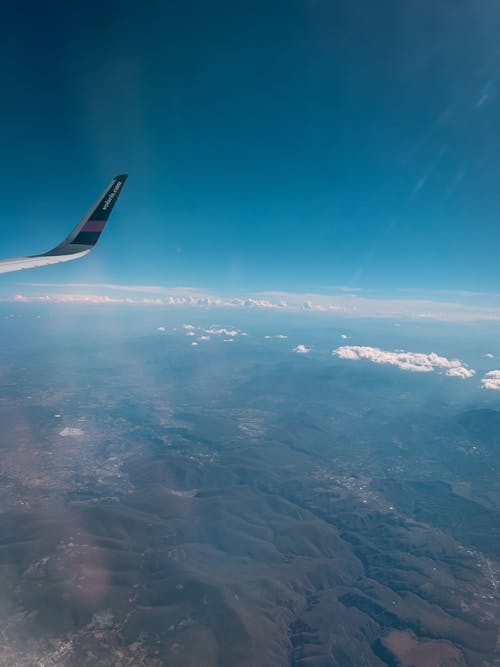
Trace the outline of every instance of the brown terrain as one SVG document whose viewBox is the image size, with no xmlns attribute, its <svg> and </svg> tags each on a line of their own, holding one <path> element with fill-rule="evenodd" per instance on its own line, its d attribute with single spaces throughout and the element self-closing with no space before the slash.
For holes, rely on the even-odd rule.
<svg viewBox="0 0 500 667">
<path fill-rule="evenodd" d="M 84 665 L 198 667 L 427 666 L 491 667 L 500 664 L 498 640 L 500 561 L 495 451 L 500 413 L 440 406 L 438 410 L 402 399 L 398 375 L 381 371 L 327 370 L 301 359 L 287 365 L 267 357 L 256 367 L 254 347 L 239 351 L 215 344 L 200 366 L 177 343 L 168 355 L 156 345 L 107 351 L 105 356 L 69 354 L 54 373 L 40 363 L 36 373 L 23 364 L 3 362 L 0 449 L 0 665 L 7 667 Z M 385 382 L 383 402 L 370 391 L 373 381 Z"/>
</svg>

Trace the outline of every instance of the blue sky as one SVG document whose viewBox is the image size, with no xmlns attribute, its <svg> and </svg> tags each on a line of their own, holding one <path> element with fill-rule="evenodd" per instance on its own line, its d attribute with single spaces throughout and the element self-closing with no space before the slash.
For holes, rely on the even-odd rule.
<svg viewBox="0 0 500 667">
<path fill-rule="evenodd" d="M 321 291 L 340 284 L 384 290 L 400 288 L 500 291 L 500 217 L 499 48 L 500 6 L 487 1 L 432 2 L 390 0 L 206 2 L 189 0 L 181 2 L 18 2 L 5 8 L 0 33 L 3 101 L 1 108 L 3 227 L 2 257 L 40 251 L 61 239 L 115 173 L 129 172 L 129 182 L 95 253 L 80 262 L 9 276 L 9 281 L 90 282 L 94 280 L 133 284 L 185 285 L 238 291 L 247 290 Z"/>
</svg>

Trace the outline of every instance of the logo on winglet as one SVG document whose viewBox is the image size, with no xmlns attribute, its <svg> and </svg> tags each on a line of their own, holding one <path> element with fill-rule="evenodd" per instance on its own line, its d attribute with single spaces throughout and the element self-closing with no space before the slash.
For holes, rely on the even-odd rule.
<svg viewBox="0 0 500 667">
<path fill-rule="evenodd" d="M 113 189 L 105 200 L 102 209 L 104 211 L 106 211 L 109 206 L 116 196 L 120 189 L 122 185 L 122 181 L 118 181 L 115 185 Z"/>
</svg>

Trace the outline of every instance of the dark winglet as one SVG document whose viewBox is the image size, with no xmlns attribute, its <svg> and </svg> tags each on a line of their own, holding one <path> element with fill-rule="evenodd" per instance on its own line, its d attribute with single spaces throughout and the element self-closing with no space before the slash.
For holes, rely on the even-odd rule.
<svg viewBox="0 0 500 667">
<path fill-rule="evenodd" d="M 89 253 L 96 243 L 107 221 L 127 178 L 125 173 L 114 178 L 93 206 L 71 232 L 64 241 L 50 251 L 41 254 L 0 260 L 0 273 L 4 273 L 68 261 L 82 257 Z"/>
<path fill-rule="evenodd" d="M 79 230 L 74 230 L 76 233 L 73 239 L 69 241 L 72 245 L 95 246 L 116 202 L 119 194 L 127 178 L 127 173 L 114 178 L 112 182 L 101 197 L 81 226 Z"/>
</svg>

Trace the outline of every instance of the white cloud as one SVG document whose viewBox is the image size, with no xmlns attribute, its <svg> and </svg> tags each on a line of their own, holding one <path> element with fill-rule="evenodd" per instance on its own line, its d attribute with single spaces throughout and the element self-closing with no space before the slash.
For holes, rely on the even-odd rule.
<svg viewBox="0 0 500 667">
<path fill-rule="evenodd" d="M 219 335 L 224 335 L 228 336 L 233 337 L 237 336 L 240 332 L 237 330 L 225 328 L 221 328 L 212 327 L 203 330 L 206 334 Z"/>
<path fill-rule="evenodd" d="M 276 339 L 283 340 L 288 339 L 288 335 L 278 334 L 276 335 L 268 335 L 264 336 L 264 339 Z"/>
<path fill-rule="evenodd" d="M 195 329 L 195 326 L 191 324 L 184 324 L 183 327 L 186 331 L 187 330 L 191 331 Z"/>
<path fill-rule="evenodd" d="M 446 371 L 446 375 L 453 377 L 457 377 L 465 379 L 475 376 L 475 371 L 464 366 L 455 367 L 451 368 Z"/>
<path fill-rule="evenodd" d="M 157 326 L 157 331 L 162 332 L 166 332 L 166 328 L 163 326 L 159 326 L 158 328 Z"/>
<path fill-rule="evenodd" d="M 482 387 L 485 389 L 495 390 L 500 391 L 500 370 L 492 370 L 487 373 L 481 380 Z"/>
<path fill-rule="evenodd" d="M 391 352 L 368 346 L 342 346 L 332 351 L 332 355 L 348 360 L 367 360 L 374 363 L 394 365 L 402 370 L 414 372 L 432 372 L 436 370 L 444 370 L 449 377 L 458 377 L 463 379 L 472 377 L 476 372 L 469 368 L 458 359 L 450 359 L 440 356 L 435 353 L 420 353 L 401 351 Z"/>
<path fill-rule="evenodd" d="M 210 336 L 205 335 L 201 335 L 203 336 L 198 337 L 198 341 L 206 341 L 210 340 Z"/>
<path fill-rule="evenodd" d="M 311 348 L 309 348 L 302 344 L 300 344 L 293 348 L 293 351 L 299 354 L 306 354 L 310 352 L 311 350 Z"/>
<path fill-rule="evenodd" d="M 185 335 L 190 337 L 194 337 L 196 334 L 192 331 L 187 331 Z"/>
<path fill-rule="evenodd" d="M 284 301 L 279 301 L 274 303 L 266 299 L 256 299 L 249 296 L 246 300 L 237 299 L 233 299 L 233 304 L 243 305 L 248 308 L 269 309 L 279 310 L 282 309 L 287 309 L 288 304 Z"/>
<path fill-rule="evenodd" d="M 345 334 L 341 334 L 341 339 L 346 340 L 348 339 L 348 336 Z"/>
<path fill-rule="evenodd" d="M 495 358 L 493 357 L 495 356 L 491 353 L 487 353 L 483 356 L 486 358 L 491 359 Z"/>
<path fill-rule="evenodd" d="M 193 346 L 198 346 L 198 342 L 194 341 L 190 344 Z"/>
</svg>

